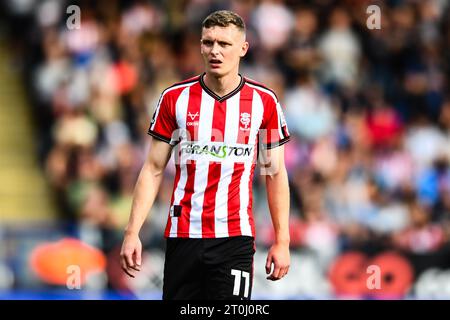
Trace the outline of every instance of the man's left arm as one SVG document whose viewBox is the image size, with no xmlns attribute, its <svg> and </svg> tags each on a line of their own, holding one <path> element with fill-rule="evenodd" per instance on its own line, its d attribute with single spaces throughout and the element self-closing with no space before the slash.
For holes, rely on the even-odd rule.
<svg viewBox="0 0 450 320">
<path fill-rule="evenodd" d="M 270 274 L 266 279 L 274 281 L 278 280 L 285 276 L 288 272 L 290 264 L 290 258 L 289 245 L 290 241 L 289 230 L 289 206 L 290 200 L 288 178 L 284 160 L 284 146 L 282 145 L 266 151 L 267 157 L 270 161 L 269 168 L 266 168 L 266 188 L 268 203 L 275 234 L 275 241 L 269 251 L 266 262 L 266 273 Z"/>
</svg>

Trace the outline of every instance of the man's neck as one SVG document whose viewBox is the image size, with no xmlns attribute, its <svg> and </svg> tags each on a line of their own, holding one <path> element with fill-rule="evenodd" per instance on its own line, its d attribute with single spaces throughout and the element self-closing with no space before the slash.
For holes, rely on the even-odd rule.
<svg viewBox="0 0 450 320">
<path fill-rule="evenodd" d="M 217 95 L 220 97 L 224 96 L 236 89 L 239 85 L 241 81 L 241 77 L 238 73 L 227 76 L 221 77 L 220 78 L 209 75 L 211 74 L 206 73 L 203 79 L 206 86 Z"/>
</svg>

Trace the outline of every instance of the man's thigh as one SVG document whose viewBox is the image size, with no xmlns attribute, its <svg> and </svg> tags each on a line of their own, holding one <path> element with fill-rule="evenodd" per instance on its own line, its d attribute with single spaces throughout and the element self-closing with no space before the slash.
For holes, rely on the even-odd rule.
<svg viewBox="0 0 450 320">
<path fill-rule="evenodd" d="M 206 249 L 205 254 L 206 273 L 205 276 L 205 290 L 207 299 L 222 300 L 249 300 L 251 296 L 253 280 L 253 258 L 255 251 L 254 240 L 250 237 L 233 237 L 226 241 L 213 247 Z"/>
<path fill-rule="evenodd" d="M 166 244 L 166 249 L 164 271 L 163 294 L 163 300 L 180 300 L 205 299 L 203 287 L 203 269 L 201 261 L 202 246 L 201 239 L 184 239 L 168 238 Z"/>
</svg>

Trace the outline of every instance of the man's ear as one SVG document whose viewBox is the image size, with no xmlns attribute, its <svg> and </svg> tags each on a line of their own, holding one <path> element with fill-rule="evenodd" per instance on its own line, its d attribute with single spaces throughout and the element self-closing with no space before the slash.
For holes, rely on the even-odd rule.
<svg viewBox="0 0 450 320">
<path fill-rule="evenodd" d="M 249 43 L 246 41 L 245 41 L 242 46 L 241 51 L 240 58 L 241 56 L 241 58 L 245 56 L 247 52 L 249 47 Z"/>
</svg>

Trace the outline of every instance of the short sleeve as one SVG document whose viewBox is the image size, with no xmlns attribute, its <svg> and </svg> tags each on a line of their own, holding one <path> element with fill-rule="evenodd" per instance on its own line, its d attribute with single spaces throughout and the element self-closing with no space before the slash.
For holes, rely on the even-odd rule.
<svg viewBox="0 0 450 320">
<path fill-rule="evenodd" d="M 260 132 L 263 145 L 266 149 L 270 149 L 282 145 L 290 140 L 290 136 L 284 115 L 281 106 L 279 102 L 275 100 L 270 98 L 264 105 L 264 115 Z"/>
<path fill-rule="evenodd" d="M 173 138 L 173 134 L 177 129 L 177 125 L 175 111 L 175 106 L 171 103 L 170 98 L 167 94 L 163 94 L 160 99 L 157 106 L 152 118 L 148 132 L 148 134 L 152 136 L 157 139 L 161 140 L 174 146 L 176 143 Z"/>
</svg>

